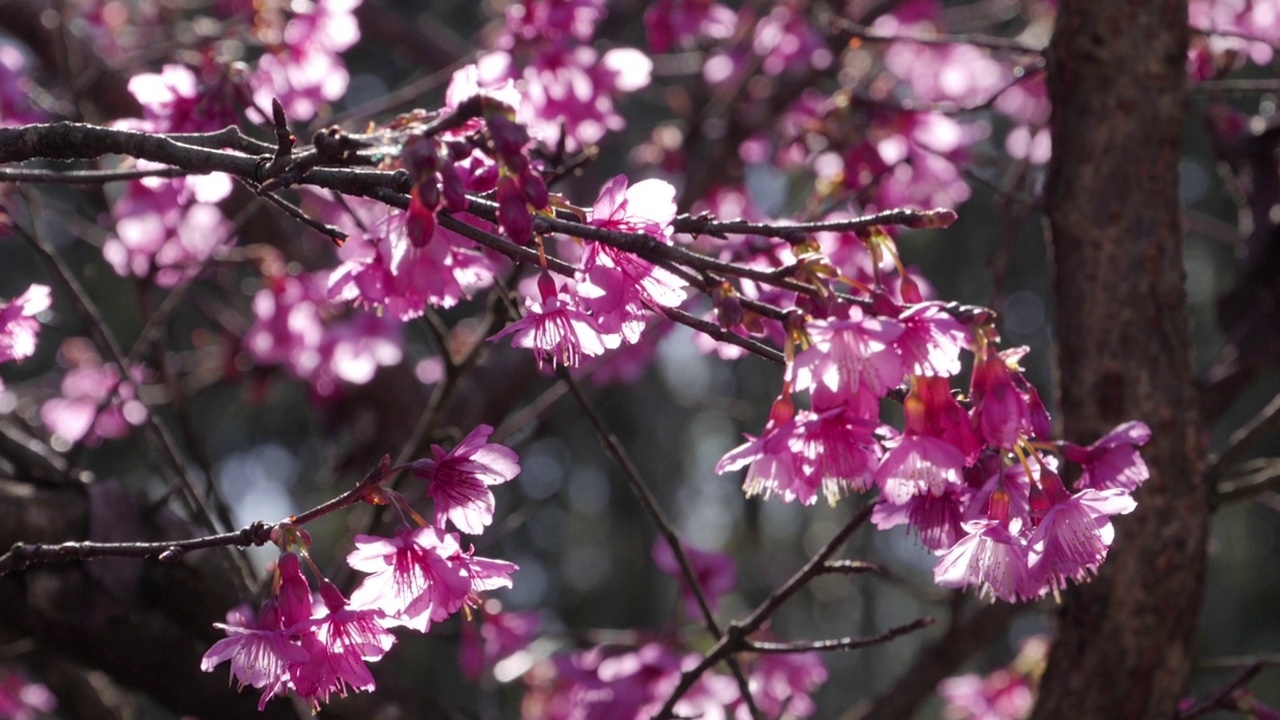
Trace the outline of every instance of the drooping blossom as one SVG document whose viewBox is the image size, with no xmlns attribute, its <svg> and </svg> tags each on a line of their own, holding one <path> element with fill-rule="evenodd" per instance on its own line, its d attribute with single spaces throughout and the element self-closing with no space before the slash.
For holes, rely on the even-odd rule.
<svg viewBox="0 0 1280 720">
<path fill-rule="evenodd" d="M 335 693 L 345 698 L 349 690 L 369 692 L 376 688 L 376 682 L 365 662 L 380 660 L 395 643 L 395 637 L 383 624 L 383 613 L 376 609 L 351 607 L 333 582 L 322 580 L 320 614 L 305 623 L 301 635 L 301 647 L 309 655 L 304 661 L 292 663 L 290 670 L 293 684 L 299 696 L 308 701 L 315 713 Z"/>
<path fill-rule="evenodd" d="M 934 582 L 943 587 L 954 588 L 977 587 L 980 596 L 988 596 L 1009 602 L 1038 597 L 1040 585 L 1030 582 L 1028 575 L 1028 551 L 1025 539 L 1012 532 L 999 519 L 969 521 L 963 525 L 966 535 L 942 555 L 934 569 Z"/>
<path fill-rule="evenodd" d="M 461 608 L 472 589 L 472 583 L 466 569 L 457 561 L 462 552 L 456 535 L 442 532 L 430 526 L 413 530 L 401 528 L 393 538 L 357 535 L 354 542 L 355 548 L 347 557 L 348 565 L 369 574 L 353 592 L 351 599 L 353 606 L 372 608 L 382 611 L 388 623 L 426 632 L 432 622 L 442 621 Z"/>
<path fill-rule="evenodd" d="M 1063 441 L 1060 446 L 1064 458 L 1082 466 L 1082 473 L 1076 487 L 1103 490 L 1118 488 L 1131 492 L 1137 489 L 1149 476 L 1149 469 L 1137 449 L 1151 439 L 1151 430 L 1144 422 L 1131 421 L 1118 426 L 1097 441 L 1086 447 Z"/>
<path fill-rule="evenodd" d="M 922 495 L 940 496 L 946 492 L 948 485 L 959 485 L 963 483 L 964 456 L 955 446 L 941 439 L 915 434 L 906 434 L 887 452 L 876 473 L 876 482 L 887 501 L 893 504 L 904 504 L 914 497 Z"/>
<path fill-rule="evenodd" d="M 275 600 L 267 600 L 256 617 L 248 606 L 240 606 L 227 613 L 227 623 L 213 625 L 227 633 L 228 637 L 218 641 L 206 652 L 201 661 L 201 669 L 209 673 L 219 664 L 229 661 L 231 677 L 235 679 L 241 689 L 248 686 L 264 690 L 257 707 L 261 711 L 272 697 L 288 692 L 292 687 L 289 669 L 291 665 L 304 662 L 309 654 L 298 642 L 293 628 L 283 627 Z"/>
<path fill-rule="evenodd" d="M 1013 374 L 1003 354 L 994 352 L 989 352 L 976 362 L 972 375 L 971 394 L 974 403 L 972 413 L 975 427 L 984 442 L 995 448 L 1010 449 L 1022 438 L 1032 436 L 1031 413 L 1027 400 L 1014 383 Z"/>
<path fill-rule="evenodd" d="M 965 508 L 970 504 L 973 493 L 967 486 L 946 484 L 940 494 L 929 493 L 913 495 L 903 503 L 893 503 L 886 498 L 876 503 L 871 519 L 877 528 L 884 530 L 901 525 L 907 525 L 909 533 L 916 536 L 925 547 L 934 551 L 945 551 L 954 546 L 966 533 L 962 526 Z"/>
<path fill-rule="evenodd" d="M 427 493 L 434 499 L 437 525 L 443 528 L 446 519 L 462 532 L 469 534 L 480 534 L 492 521 L 495 501 L 490 486 L 507 482 L 515 478 L 520 472 L 518 455 L 512 450 L 500 444 L 487 442 L 495 429 L 491 425 L 480 424 L 447 453 L 440 445 L 432 445 L 432 458 L 415 461 L 412 466 L 413 474 L 428 480 Z"/>
<path fill-rule="evenodd" d="M 715 611 L 721 598 L 737 587 L 737 573 L 732 557 L 726 554 L 698 549 L 686 543 L 682 547 L 691 569 L 704 595 L 710 610 Z M 681 594 L 688 614 L 695 618 L 702 618 L 702 612 L 695 594 L 687 582 L 670 544 L 663 538 L 657 538 L 652 550 L 652 557 L 660 570 L 678 579 L 681 584 Z"/>
<path fill-rule="evenodd" d="M 623 129 L 625 122 L 614 106 L 615 98 L 649 85 L 653 63 L 642 51 L 621 46 L 601 53 L 589 44 L 604 10 L 603 2 L 565 2 L 561 0 L 536 0 L 508 6 L 505 30 L 495 38 L 495 49 L 477 60 L 480 85 L 492 86 L 513 80 L 523 85 L 516 119 L 528 128 L 534 139 L 554 148 L 562 139 L 567 150 L 573 153 L 599 142 L 606 132 Z"/>
<path fill-rule="evenodd" d="M 773 404 L 768 421 L 760 437 L 747 436 L 747 442 L 725 454 L 715 468 L 718 474 L 749 466 L 742 488 L 748 497 L 762 493 L 767 497 L 777 494 L 786 502 L 797 500 L 810 505 L 817 497 L 817 487 L 809 483 L 801 464 L 801 457 L 793 442 L 797 426 L 795 405 L 789 393 L 784 393 Z"/>
<path fill-rule="evenodd" d="M 165 133 L 195 133 L 215 131 L 237 123 L 238 98 L 233 80 L 227 76 L 224 68 L 210 64 L 200 72 L 213 77 L 211 82 L 207 82 L 190 67 L 180 63 L 166 63 L 160 73 L 139 73 L 130 78 L 127 88 L 143 109 L 143 118 L 122 120 L 116 123 L 117 127 L 142 131 Z"/>
<path fill-rule="evenodd" d="M 1047 638 L 1042 635 L 1034 635 L 1023 641 L 1014 660 L 1007 666 L 984 676 L 972 673 L 948 678 L 939 683 L 937 691 L 944 704 L 943 717 L 947 720 L 1024 720 L 1030 716 L 1035 700 L 1040 678 L 1043 673 L 1049 646 Z"/>
<path fill-rule="evenodd" d="M 324 105 L 342 98 L 348 88 L 349 74 L 340 54 L 358 41 L 361 35 L 353 12 L 360 4 L 360 0 L 302 0 L 291 5 L 294 14 L 285 27 L 281 41 L 261 57 L 248 79 L 255 107 L 262 112 L 269 113 L 273 99 L 279 99 L 290 120 L 303 121 L 312 120 Z"/>
<path fill-rule="evenodd" d="M 601 331 L 594 317 L 578 308 L 576 294 L 560 292 L 550 274 L 544 273 L 539 276 L 537 284 L 541 298 L 540 302 L 529 296 L 525 297 L 526 310 L 524 315 L 491 338 L 498 339 L 513 334 L 512 345 L 533 350 L 540 367 L 549 360 L 553 365 L 557 363 L 571 368 L 580 366 L 584 357 L 596 357 L 604 354 L 606 349 Z"/>
<path fill-rule="evenodd" d="M 1040 483 L 1048 508 L 1038 513 L 1038 522 L 1028 542 L 1030 550 L 1028 558 L 1031 582 L 1055 591 L 1064 589 L 1068 580 L 1082 582 L 1095 572 L 1104 560 L 1114 539 L 1114 530 L 1109 516 L 1130 513 L 1137 505 L 1126 489 L 1095 490 L 1085 489 L 1073 495 L 1069 493 L 1056 473 L 1042 469 Z"/>
<path fill-rule="evenodd" d="M 879 415 L 879 400 L 903 381 L 904 371 L 902 360 L 891 346 L 905 330 L 896 320 L 869 316 L 859 306 L 850 306 L 847 318 L 812 321 L 805 326 L 813 345 L 797 355 L 788 372 L 798 391 L 821 387 L 836 393 L 848 402 L 850 408 L 861 416 L 870 418 Z"/>
<path fill-rule="evenodd" d="M 938 302 L 926 302 L 907 307 L 898 318 L 904 329 L 894 346 L 902 358 L 907 372 L 916 375 L 949 377 L 959 374 L 961 367 L 960 351 L 972 345 L 971 332 L 945 310 L 943 304 Z"/>
</svg>

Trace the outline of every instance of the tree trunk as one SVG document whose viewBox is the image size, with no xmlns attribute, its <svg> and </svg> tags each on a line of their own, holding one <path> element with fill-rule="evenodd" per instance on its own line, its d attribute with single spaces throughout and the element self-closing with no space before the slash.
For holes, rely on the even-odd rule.
<svg viewBox="0 0 1280 720">
<path fill-rule="evenodd" d="M 1049 55 L 1049 86 L 1053 107 L 1053 155 L 1045 194 L 1055 271 L 1057 354 L 1061 407 L 1067 439 L 1089 443 L 1123 420 L 1142 419 L 1151 426 L 1155 437 L 1143 452 L 1152 476 L 1137 495 L 1138 510 L 1116 521 L 1117 538 L 1098 579 L 1067 592 L 1034 719 L 1168 718 L 1185 688 L 1192 666 L 1203 590 L 1209 490 L 1205 472 L 1205 451 L 1195 395 L 1181 243 L 1178 168 L 1187 101 L 1185 62 L 1188 36 L 1186 0 L 1063 0 Z"/>
</svg>

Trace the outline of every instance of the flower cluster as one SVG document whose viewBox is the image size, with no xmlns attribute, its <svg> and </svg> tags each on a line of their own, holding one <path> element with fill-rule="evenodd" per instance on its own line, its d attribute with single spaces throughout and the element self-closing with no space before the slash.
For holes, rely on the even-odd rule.
<svg viewBox="0 0 1280 720">
<path fill-rule="evenodd" d="M 1103 562 L 1115 534 L 1108 517 L 1129 512 L 1136 506 L 1130 495 L 1148 475 L 1135 447 L 1147 442 L 1151 433 L 1141 422 L 1126 423 L 1089 447 L 1051 441 L 1049 417 L 1035 389 L 1022 374 L 1016 362 L 1025 350 L 997 352 L 994 329 L 982 319 L 967 326 L 937 302 L 899 304 L 879 293 L 871 299 L 875 314 L 856 304 L 837 304 L 796 332 L 805 346 L 788 365 L 784 386 L 762 435 L 727 453 L 716 468 L 721 472 L 747 467 L 744 491 L 809 504 L 821 493 L 833 504 L 841 494 L 878 488 L 881 498 L 872 519 L 881 529 L 905 524 L 939 557 L 934 580 L 943 587 L 977 586 L 981 593 L 1008 601 L 1036 598 L 1088 578 Z M 905 424 L 900 432 L 879 421 L 881 400 L 905 384 Z M 949 378 L 959 373 L 962 348 L 974 351 L 975 359 L 968 397 L 955 397 Z M 1050 449 L 1084 469 L 1073 491 L 1065 487 Z M 796 393 L 808 393 L 810 409 L 797 409 Z"/>
<path fill-rule="evenodd" d="M 393 319 L 359 311 L 344 319 L 336 319 L 336 310 L 326 297 L 323 279 L 307 274 L 277 276 L 266 275 L 266 285 L 254 296 L 253 309 L 256 320 L 243 337 L 244 346 L 256 361 L 264 365 L 283 365 L 294 375 L 307 381 L 319 396 L 326 397 L 337 391 L 340 381 L 359 385 L 370 381 L 378 367 L 398 364 L 404 355 L 400 324 Z"/>
<path fill-rule="evenodd" d="M 606 132 L 620 130 L 625 123 L 614 107 L 614 97 L 648 86 L 653 63 L 644 53 L 632 48 L 614 48 L 601 54 L 589 44 L 605 11 L 603 0 L 535 0 L 507 5 L 505 29 L 496 37 L 496 48 L 478 60 L 480 82 L 487 86 L 517 80 L 523 97 L 516 116 L 534 138 L 554 147 L 561 141 L 570 153 L 599 142 Z"/>
<path fill-rule="evenodd" d="M 146 370 L 138 364 L 133 367 L 133 378 L 123 379 L 116 364 L 105 364 L 95 351 L 91 342 L 84 338 L 71 338 L 63 342 L 60 354 L 68 369 L 62 380 L 60 396 L 47 399 L 41 407 L 40 418 L 55 437 L 55 446 L 64 446 L 81 442 L 93 447 L 105 439 L 122 439 L 148 419 L 149 411 L 138 397 L 138 387 L 146 377 Z"/>
<path fill-rule="evenodd" d="M 382 659 L 397 641 L 390 629 L 403 626 L 423 633 L 463 609 L 479 605 L 481 592 L 512 586 L 513 563 L 475 556 L 473 547 L 464 549 L 458 533 L 444 531 L 446 520 L 469 534 L 479 533 L 492 519 L 493 497 L 488 485 L 509 481 L 519 473 L 518 457 L 510 449 L 487 441 L 493 428 L 481 425 L 449 452 L 433 446 L 433 459 L 417 461 L 407 468 L 391 468 L 387 458 L 364 487 L 364 499 L 377 504 L 392 503 L 404 518 L 412 518 L 392 537 L 357 535 L 346 562 L 354 569 L 367 574 L 349 598 L 319 571 L 306 553 L 310 535 L 290 523 L 281 523 L 272 534 L 283 549 L 276 566 L 271 596 L 255 614 L 245 606 L 231 611 L 225 624 L 215 625 L 229 635 L 212 646 L 202 660 L 202 670 L 210 671 L 223 662 L 230 662 L 231 675 L 241 687 L 250 686 L 262 690 L 259 710 L 274 696 L 294 693 L 317 710 L 334 695 L 372 691 L 377 684 L 367 664 Z M 427 492 L 436 502 L 437 525 L 431 525 L 410 507 L 402 495 L 380 484 L 401 469 L 428 480 Z M 319 582 L 318 599 L 302 568 L 304 559 Z"/>
<path fill-rule="evenodd" d="M 32 284 L 22 294 L 8 302 L 0 302 L 0 363 L 26 360 L 34 354 L 40 327 L 37 315 L 50 307 L 51 303 L 50 287 L 39 284 Z M 0 379 L 0 392 L 5 388 Z"/>
</svg>

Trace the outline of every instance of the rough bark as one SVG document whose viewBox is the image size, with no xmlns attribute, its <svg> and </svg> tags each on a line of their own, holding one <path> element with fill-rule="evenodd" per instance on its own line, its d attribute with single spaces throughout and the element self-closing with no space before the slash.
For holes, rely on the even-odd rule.
<svg viewBox="0 0 1280 720">
<path fill-rule="evenodd" d="M 1186 0 L 1064 0 L 1049 55 L 1049 85 L 1053 108 L 1054 154 L 1045 191 L 1055 273 L 1057 350 L 1061 408 L 1067 439 L 1090 442 L 1121 421 L 1138 418 L 1150 424 L 1155 436 L 1143 453 L 1153 476 L 1138 493 L 1139 510 L 1118 520 L 1114 550 L 1096 581 L 1068 591 L 1059 616 L 1058 631 L 1034 719 L 1168 718 L 1185 687 L 1192 666 L 1203 587 L 1209 493 L 1204 471 L 1204 449 L 1194 387 L 1181 246 L 1178 168 L 1187 101 L 1185 61 L 1188 35 Z"/>
</svg>

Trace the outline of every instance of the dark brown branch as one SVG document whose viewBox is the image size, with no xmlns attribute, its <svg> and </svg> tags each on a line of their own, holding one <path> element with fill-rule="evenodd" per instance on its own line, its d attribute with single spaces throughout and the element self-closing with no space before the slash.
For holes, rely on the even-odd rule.
<svg viewBox="0 0 1280 720">
<path fill-rule="evenodd" d="M 125 170 L 86 170 L 62 171 L 22 168 L 0 168 L 0 182 L 64 184 L 101 184 L 111 182 L 126 181 L 151 177 L 183 177 L 194 173 L 179 167 L 167 167 L 165 168 Z"/>
<path fill-rule="evenodd" d="M 167 542 L 106 543 L 92 542 L 72 542 L 53 544 L 16 543 L 4 555 L 0 555 L 0 576 L 22 570 L 36 563 L 56 563 L 108 557 L 153 558 L 165 562 L 178 562 L 186 552 L 203 549 L 234 546 L 241 547 L 260 546 L 271 542 L 271 532 L 274 526 L 260 520 L 237 531 L 187 540 Z"/>
<path fill-rule="evenodd" d="M 1232 698 L 1233 694 L 1238 690 L 1243 688 L 1257 676 L 1266 665 L 1260 662 L 1252 665 L 1239 673 L 1211 696 L 1195 705 L 1185 713 L 1176 711 L 1170 716 L 1170 720 L 1192 720 L 1219 709 L 1233 710 L 1238 709 Z"/>
</svg>

